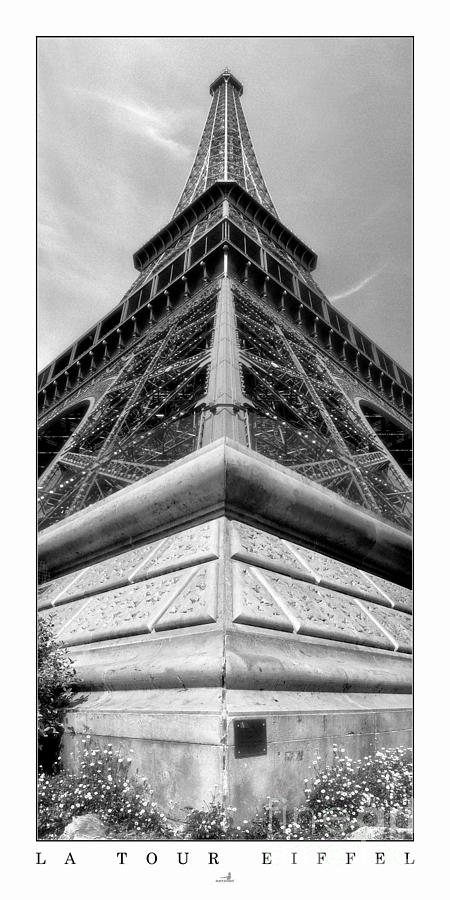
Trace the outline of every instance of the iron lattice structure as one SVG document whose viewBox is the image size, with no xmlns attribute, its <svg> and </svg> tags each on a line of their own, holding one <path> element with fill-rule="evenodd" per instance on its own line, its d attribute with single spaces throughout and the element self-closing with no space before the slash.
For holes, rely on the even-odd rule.
<svg viewBox="0 0 450 900">
<path fill-rule="evenodd" d="M 242 84 L 227 70 L 209 87 L 213 98 L 208 116 L 194 163 L 181 197 L 173 215 L 178 214 L 217 181 L 234 181 L 239 184 L 263 206 L 276 216 L 276 211 L 263 177 L 258 163 L 240 101 L 243 90 Z"/>
<path fill-rule="evenodd" d="M 243 86 L 227 71 L 213 83 L 211 107 L 194 164 L 171 223 L 134 255 L 139 276 L 118 306 L 40 374 L 39 519 L 44 528 L 200 448 L 219 435 L 228 436 L 401 528 L 409 528 L 411 516 L 411 377 L 345 317 L 335 311 L 312 277 L 317 255 L 280 223 L 258 165 L 240 102 Z M 219 408 L 227 412 L 219 429 L 211 424 Z"/>
<path fill-rule="evenodd" d="M 213 290 L 188 302 L 182 312 L 167 318 L 144 338 L 129 355 L 109 367 L 102 379 L 104 389 L 90 414 L 67 442 L 56 463 L 41 482 L 39 493 L 39 512 L 44 525 L 49 525 L 63 517 L 84 507 L 197 449 L 199 435 L 197 403 L 204 394 L 207 385 L 209 352 L 215 304 Z"/>
<path fill-rule="evenodd" d="M 243 392 L 253 404 L 249 415 L 249 444 L 259 452 L 340 494 L 350 500 L 397 523 L 408 527 L 411 515 L 409 487 L 378 442 L 338 383 L 324 360 L 309 344 L 299 330 L 279 322 L 265 310 L 261 302 L 240 288 L 235 289 L 237 325 L 240 343 Z"/>
</svg>

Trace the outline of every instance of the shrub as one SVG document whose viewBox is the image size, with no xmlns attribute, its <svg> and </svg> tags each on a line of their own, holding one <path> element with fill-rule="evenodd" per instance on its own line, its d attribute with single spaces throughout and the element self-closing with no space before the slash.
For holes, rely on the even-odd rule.
<svg viewBox="0 0 450 900">
<path fill-rule="evenodd" d="M 334 746 L 334 763 L 309 779 L 305 779 L 305 793 L 308 799 L 308 806 L 314 816 L 314 837 L 326 839 L 341 838 L 362 824 L 372 825 L 380 823 L 372 821 L 381 813 L 387 824 L 392 813 L 404 815 L 412 797 L 412 751 L 406 748 L 381 749 L 361 760 L 353 760 L 345 754 L 345 749 Z M 316 767 L 319 758 L 313 762 Z"/>
<path fill-rule="evenodd" d="M 218 800 L 214 800 L 203 810 L 192 809 L 187 816 L 186 825 L 183 837 L 188 840 L 269 840 L 274 839 L 281 834 L 281 822 L 276 814 L 274 815 L 270 812 L 269 807 L 264 807 L 262 812 L 256 814 L 252 821 L 246 820 L 239 826 L 235 826 L 232 814 L 236 810 L 231 807 L 224 807 Z"/>
<path fill-rule="evenodd" d="M 303 839 L 304 830 L 303 825 L 294 821 L 293 812 L 286 811 L 285 816 L 281 818 L 278 812 L 273 810 L 269 804 L 263 808 L 262 812 L 256 814 L 252 820 L 248 822 L 244 820 L 242 829 L 239 835 L 240 839 L 249 841 L 256 840 L 272 841 L 297 839 L 298 840 Z"/>
<path fill-rule="evenodd" d="M 219 802 L 214 800 L 203 810 L 192 809 L 187 816 L 184 837 L 188 840 L 227 840 L 236 839 L 239 835 L 239 831 L 235 828 L 231 814 L 235 810 L 231 808 L 226 808 Z"/>
<path fill-rule="evenodd" d="M 42 772 L 38 780 L 38 838 L 48 840 L 57 839 L 74 816 L 90 813 L 96 814 L 110 832 L 141 838 L 150 835 L 170 836 L 170 830 L 166 817 L 159 812 L 146 779 L 128 775 L 132 757 L 124 758 L 109 745 L 103 748 L 97 748 L 89 737 L 82 741 L 83 749 L 79 771 L 75 774 L 60 772 L 52 775 Z"/>
<path fill-rule="evenodd" d="M 63 729 L 64 710 L 73 704 L 73 688 L 75 684 L 75 671 L 66 649 L 55 642 L 51 621 L 39 619 L 37 635 L 38 703 L 38 746 L 40 767 L 46 771 L 51 771 L 55 763 Z"/>
<path fill-rule="evenodd" d="M 279 810 L 276 801 L 270 802 L 250 820 L 236 826 L 233 819 L 234 808 L 225 806 L 215 798 L 202 810 L 190 809 L 184 828 L 178 829 L 171 825 L 154 802 L 146 779 L 129 775 L 132 758 L 113 750 L 112 744 L 99 749 L 88 736 L 82 743 L 83 749 L 78 774 L 58 773 L 51 776 L 43 772 L 39 778 L 39 839 L 56 839 L 74 816 L 90 813 L 97 814 L 109 833 L 110 839 L 153 839 L 157 838 L 195 840 L 253 840 L 276 841 L 341 840 L 362 824 L 386 826 L 383 839 L 390 839 L 389 820 L 394 812 L 394 825 L 399 829 L 409 829 L 409 806 L 412 794 L 412 755 L 409 749 L 383 749 L 361 760 L 353 760 L 335 746 L 333 764 L 321 771 L 317 771 L 318 758 L 314 761 L 315 775 L 306 781 L 306 804 L 298 810 Z M 397 839 L 408 839 L 410 832 L 396 833 Z"/>
</svg>

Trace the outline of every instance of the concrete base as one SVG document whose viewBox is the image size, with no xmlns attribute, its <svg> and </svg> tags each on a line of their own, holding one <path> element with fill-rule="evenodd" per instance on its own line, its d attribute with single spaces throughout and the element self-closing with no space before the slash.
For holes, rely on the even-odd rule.
<svg viewBox="0 0 450 900">
<path fill-rule="evenodd" d="M 352 759 L 359 759 L 381 748 L 411 745 L 411 713 L 409 697 L 400 698 L 395 695 L 373 695 L 355 694 L 350 697 L 326 693 L 296 693 L 284 695 L 264 692 L 253 699 L 250 691 L 240 701 L 238 692 L 230 692 L 228 709 L 230 717 L 245 715 L 244 710 L 251 704 L 252 713 L 267 716 L 268 740 L 266 758 L 235 759 L 229 726 L 230 746 L 228 752 L 229 780 L 230 789 L 229 796 L 230 805 L 238 809 L 242 817 L 249 818 L 267 797 L 290 810 L 305 802 L 304 779 L 313 775 L 315 760 L 320 757 L 314 768 L 320 769 L 334 762 L 333 745 L 343 748 Z"/>
<path fill-rule="evenodd" d="M 169 690 L 91 693 L 84 704 L 68 714 L 64 751 L 66 766 L 75 770 L 83 748 L 82 739 L 86 733 L 93 735 L 98 746 L 109 744 L 134 761 L 130 769 L 149 778 L 157 802 L 173 818 L 183 820 L 189 808 L 201 808 L 218 798 L 237 810 L 236 820 L 249 819 L 270 799 L 292 810 L 304 802 L 304 778 L 312 776 L 314 760 L 319 757 L 318 769 L 332 763 L 334 744 L 356 760 L 382 748 L 411 745 L 411 696 L 361 694 L 345 695 L 329 693 L 226 691 L 226 714 L 223 718 L 223 693 L 216 689 Z M 267 749 L 264 755 L 242 758 L 236 756 L 234 721 L 250 718 L 267 720 Z"/>
<path fill-rule="evenodd" d="M 322 766 L 332 761 L 334 743 L 358 759 L 379 747 L 410 745 L 411 669 L 411 595 L 407 587 L 410 538 L 325 490 L 224 439 L 45 531 L 42 536 L 43 558 L 55 576 L 39 593 L 40 615 L 53 620 L 57 637 L 70 649 L 86 700 L 67 714 L 66 761 L 76 767 L 83 734 L 133 753 L 133 768 L 148 778 L 160 805 L 175 818 L 183 818 L 187 807 L 201 807 L 215 797 L 237 808 L 237 819 L 248 818 L 270 797 L 293 807 L 303 801 L 303 779 L 311 775 L 312 760 L 319 754 Z M 265 489 L 255 493 L 255 470 Z"/>
</svg>

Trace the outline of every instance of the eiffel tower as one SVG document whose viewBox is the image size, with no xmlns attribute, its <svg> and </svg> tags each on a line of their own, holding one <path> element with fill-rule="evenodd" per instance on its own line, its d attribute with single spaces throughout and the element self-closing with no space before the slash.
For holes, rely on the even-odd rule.
<svg viewBox="0 0 450 900">
<path fill-rule="evenodd" d="M 357 759 L 378 747 L 409 743 L 411 692 L 411 377 L 400 365 L 331 305 L 314 279 L 317 255 L 280 220 L 260 170 L 241 105 L 243 85 L 226 69 L 210 86 L 211 105 L 194 163 L 171 221 L 133 255 L 138 277 L 119 304 L 39 374 L 39 610 L 74 659 L 85 701 L 68 712 L 64 749 L 67 765 L 86 731 L 102 742 L 133 749 L 140 772 L 147 774 L 159 802 L 180 817 L 185 806 L 200 807 L 215 794 L 247 817 L 268 795 L 294 806 L 302 801 L 302 783 L 316 754 L 330 762 L 335 741 Z"/>
</svg>

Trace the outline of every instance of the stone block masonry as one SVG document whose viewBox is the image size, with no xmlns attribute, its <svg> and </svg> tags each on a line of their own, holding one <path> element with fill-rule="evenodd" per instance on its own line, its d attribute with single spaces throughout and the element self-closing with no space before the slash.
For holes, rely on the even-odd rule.
<svg viewBox="0 0 450 900">
<path fill-rule="evenodd" d="M 400 565 L 408 556 L 408 537 L 290 472 L 225 438 L 42 533 L 41 541 L 46 564 L 56 576 L 39 588 L 39 615 L 53 621 L 57 639 L 70 648 L 86 701 L 67 713 L 66 760 L 76 767 L 84 733 L 92 734 L 98 742 L 133 750 L 134 766 L 149 779 L 159 802 L 181 820 L 189 807 L 200 807 L 215 797 L 237 808 L 237 818 L 247 818 L 270 796 L 292 805 L 301 803 L 303 781 L 315 755 L 329 762 L 336 742 L 356 758 L 377 748 L 410 743 L 411 667 L 411 593 Z M 317 511 L 314 519 L 308 515 L 307 491 L 320 494 L 326 509 L 332 503 L 333 527 L 314 496 L 308 502 Z M 290 496 L 290 510 L 266 501 L 273 481 L 276 497 Z M 265 490 L 255 494 L 253 480 L 263 466 Z M 380 548 L 392 540 L 384 578 Z M 214 486 L 212 491 L 195 490 L 197 482 Z M 294 541 L 293 519 L 299 524 Z"/>
</svg>

